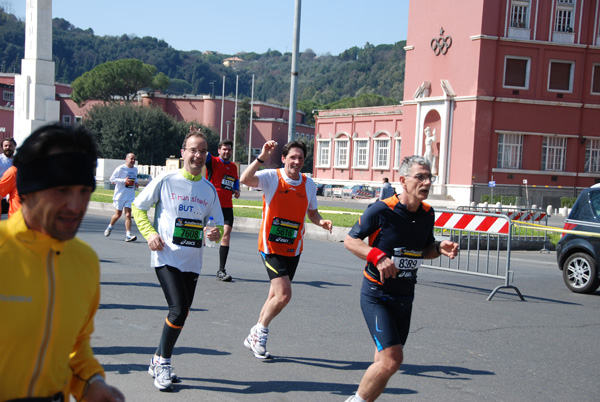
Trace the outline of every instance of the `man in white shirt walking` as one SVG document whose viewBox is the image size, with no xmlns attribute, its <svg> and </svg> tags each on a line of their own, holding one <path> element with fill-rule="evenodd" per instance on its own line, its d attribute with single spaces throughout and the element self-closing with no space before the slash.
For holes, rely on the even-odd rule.
<svg viewBox="0 0 600 402">
<path fill-rule="evenodd" d="M 131 226 L 132 222 L 131 205 L 135 197 L 135 190 L 138 186 L 137 177 L 138 168 L 134 166 L 136 158 L 132 152 L 126 155 L 125 163 L 116 168 L 109 179 L 111 183 L 115 184 L 115 189 L 113 197 L 113 204 L 115 209 L 115 213 L 111 218 L 110 222 L 104 233 L 105 236 L 110 236 L 112 230 L 117 220 L 121 217 L 123 210 L 125 211 L 125 223 L 126 233 L 125 242 L 131 242 L 137 240 L 136 236 L 131 234 Z"/>
</svg>

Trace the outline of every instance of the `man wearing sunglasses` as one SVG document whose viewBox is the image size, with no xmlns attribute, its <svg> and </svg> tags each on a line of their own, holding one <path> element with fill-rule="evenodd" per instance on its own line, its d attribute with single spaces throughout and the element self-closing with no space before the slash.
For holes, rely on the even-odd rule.
<svg viewBox="0 0 600 402">
<path fill-rule="evenodd" d="M 431 165 L 427 159 L 415 155 L 404 158 L 400 170 L 400 182 L 403 192 L 385 200 L 375 202 L 363 214 L 344 240 L 345 247 L 359 258 L 367 261 L 361 291 L 361 309 L 376 347 L 373 365 L 368 368 L 361 381 L 357 393 L 349 398 L 346 402 L 374 401 L 383 391 L 389 379 L 399 368 L 403 360 L 403 346 L 408 336 L 417 271 L 423 260 L 436 258 L 442 255 L 453 258 L 458 254 L 458 245 L 450 241 L 435 241 L 433 231 L 435 214 L 432 207 L 424 202 L 428 196 L 435 177 L 431 175 Z M 369 236 L 368 244 L 362 240 Z"/>
</svg>

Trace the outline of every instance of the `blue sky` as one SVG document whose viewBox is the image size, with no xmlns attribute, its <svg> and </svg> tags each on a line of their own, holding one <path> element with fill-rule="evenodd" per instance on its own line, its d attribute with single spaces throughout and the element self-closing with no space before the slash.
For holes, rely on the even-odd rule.
<svg viewBox="0 0 600 402">
<path fill-rule="evenodd" d="M 163 39 L 174 48 L 180 50 L 212 50 L 227 54 L 234 54 L 241 51 L 262 53 L 270 49 L 283 52 L 292 51 L 295 0 L 220 0 L 216 1 L 196 0 L 53 0 L 53 17 L 65 19 L 75 26 L 83 29 L 92 28 L 96 35 L 122 35 L 151 36 Z M 303 0 L 301 6 L 301 33 L 299 49 L 303 51 L 309 48 L 319 55 L 329 53 L 336 55 L 353 46 L 363 47 L 366 42 L 376 45 L 389 44 L 406 39 L 409 0 Z M 26 0 L 0 0 L 0 5 L 21 19 L 25 17 Z"/>
</svg>

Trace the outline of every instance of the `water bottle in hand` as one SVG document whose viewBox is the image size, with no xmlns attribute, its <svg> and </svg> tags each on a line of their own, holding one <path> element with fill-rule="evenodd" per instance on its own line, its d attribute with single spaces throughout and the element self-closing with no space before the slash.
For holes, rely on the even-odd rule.
<svg viewBox="0 0 600 402">
<path fill-rule="evenodd" d="M 211 241 L 208 237 L 206 231 L 205 234 L 205 246 L 208 247 L 215 247 L 217 243 L 216 241 Z M 216 225 L 212 216 L 210 216 L 208 221 L 206 225 L 207 228 L 212 228 L 216 227 Z"/>
</svg>

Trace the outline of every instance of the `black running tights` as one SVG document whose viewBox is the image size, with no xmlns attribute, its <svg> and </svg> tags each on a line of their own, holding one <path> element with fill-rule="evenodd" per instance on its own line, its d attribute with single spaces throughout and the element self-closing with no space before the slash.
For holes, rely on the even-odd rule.
<svg viewBox="0 0 600 402">
<path fill-rule="evenodd" d="M 159 356 L 166 358 L 171 358 L 172 352 L 178 337 L 181 331 L 191 307 L 195 292 L 197 281 L 199 275 L 191 272 L 181 272 L 179 269 L 169 266 L 156 267 L 156 274 L 164 293 L 168 305 L 169 311 L 163 330 L 159 345 L 155 353 Z"/>
</svg>

